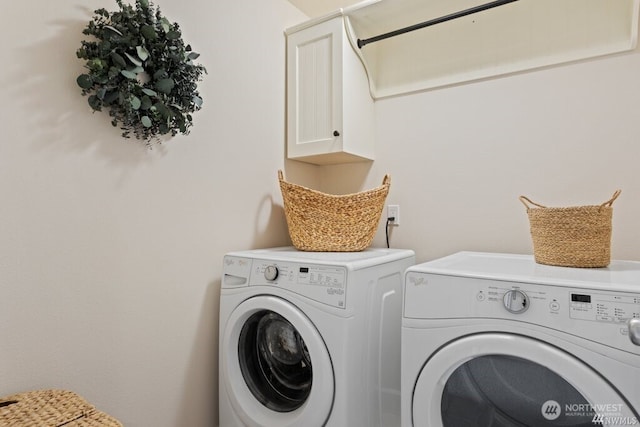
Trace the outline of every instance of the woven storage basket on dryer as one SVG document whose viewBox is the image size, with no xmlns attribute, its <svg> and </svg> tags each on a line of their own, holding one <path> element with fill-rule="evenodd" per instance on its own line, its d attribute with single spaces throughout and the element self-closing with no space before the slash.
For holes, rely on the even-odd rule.
<svg viewBox="0 0 640 427">
<path fill-rule="evenodd" d="M 123 427 L 121 423 L 110 416 L 98 410 L 74 392 L 63 390 L 38 390 L 0 398 L 0 427 Z"/>
<path fill-rule="evenodd" d="M 530 224 L 530 229 L 533 242 L 535 262 L 542 264 L 569 267 L 605 267 L 609 265 L 611 257 L 610 251 L 612 224 L 612 205 L 620 193 L 618 189 L 609 200 L 599 205 L 552 208 L 535 203 L 526 197 L 520 195 L 520 201 L 526 206 Z"/>
<path fill-rule="evenodd" d="M 280 186 L 283 198 L 285 214 L 290 236 L 293 244 L 298 250 L 307 251 L 346 252 L 362 251 L 370 245 L 375 235 L 390 185 L 390 176 L 386 174 L 380 187 L 357 193 L 342 195 L 333 195 L 324 193 L 285 181 L 282 171 L 278 171 Z"/>
</svg>

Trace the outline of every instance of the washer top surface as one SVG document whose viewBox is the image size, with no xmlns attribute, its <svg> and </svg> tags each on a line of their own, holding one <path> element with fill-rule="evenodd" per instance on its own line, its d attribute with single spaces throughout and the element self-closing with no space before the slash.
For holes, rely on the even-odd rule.
<svg viewBox="0 0 640 427">
<path fill-rule="evenodd" d="M 370 248 L 360 252 L 315 252 L 299 251 L 292 247 L 279 247 L 273 248 L 249 250 L 243 251 L 231 252 L 226 255 L 233 256 L 275 261 L 302 262 L 313 264 L 328 264 L 344 266 L 354 270 L 365 268 L 414 256 L 414 251 L 406 249 Z"/>
<path fill-rule="evenodd" d="M 474 252 L 460 252 L 432 261 L 410 267 L 408 271 L 498 280 L 507 280 L 516 282 L 573 287 L 634 292 L 640 291 L 640 262 L 632 261 L 612 260 L 609 266 L 605 268 L 574 268 L 551 266 L 536 263 L 533 256 L 527 255 Z"/>
</svg>

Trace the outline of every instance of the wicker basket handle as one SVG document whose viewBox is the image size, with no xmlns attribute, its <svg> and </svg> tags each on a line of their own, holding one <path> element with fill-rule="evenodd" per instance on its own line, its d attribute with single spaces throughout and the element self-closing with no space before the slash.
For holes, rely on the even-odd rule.
<svg viewBox="0 0 640 427">
<path fill-rule="evenodd" d="M 600 205 L 602 207 L 610 207 L 620 194 L 621 192 L 621 190 L 616 190 L 611 198 L 607 201 Z"/>
<path fill-rule="evenodd" d="M 539 204 L 532 201 L 528 198 L 524 196 L 520 196 L 519 199 L 527 209 L 528 210 L 532 207 L 529 205 L 532 205 L 541 208 L 546 208 L 546 206 L 542 205 Z M 600 207 L 611 207 L 613 203 L 621 193 L 621 190 L 616 190 L 611 198 L 607 201 L 601 204 Z"/>
<path fill-rule="evenodd" d="M 382 184 L 384 186 L 390 185 L 391 178 L 389 174 L 386 174 L 383 179 Z M 278 170 L 278 178 L 280 181 L 284 180 L 283 170 Z"/>
<path fill-rule="evenodd" d="M 539 204 L 532 201 L 528 198 L 524 196 L 520 195 L 519 199 L 523 204 L 526 208 L 528 210 L 532 207 L 529 205 L 533 205 L 536 206 L 540 208 L 547 208 L 546 206 L 542 205 Z"/>
</svg>

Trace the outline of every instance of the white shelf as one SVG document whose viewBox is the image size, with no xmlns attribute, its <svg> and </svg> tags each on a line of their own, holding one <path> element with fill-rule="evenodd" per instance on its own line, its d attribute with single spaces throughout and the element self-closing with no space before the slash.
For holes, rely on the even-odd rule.
<svg viewBox="0 0 640 427">
<path fill-rule="evenodd" d="M 368 75 L 371 94 L 375 98 L 379 98 L 455 84 L 635 49 L 637 38 L 639 0 L 519 0 L 492 9 L 411 32 L 354 49 L 364 64 Z M 353 32 L 350 36 L 355 47 L 357 38 L 365 39 L 483 4 L 489 1 L 453 0 L 369 0 L 342 10 Z"/>
</svg>

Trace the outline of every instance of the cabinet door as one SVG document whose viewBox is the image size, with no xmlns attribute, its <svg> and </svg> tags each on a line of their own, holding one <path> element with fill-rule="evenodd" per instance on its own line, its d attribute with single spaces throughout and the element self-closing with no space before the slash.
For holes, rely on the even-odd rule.
<svg viewBox="0 0 640 427">
<path fill-rule="evenodd" d="M 288 158 L 306 157 L 342 151 L 342 57 L 344 30 L 341 16 L 299 31 L 289 35 L 287 39 L 288 103 Z"/>
</svg>

